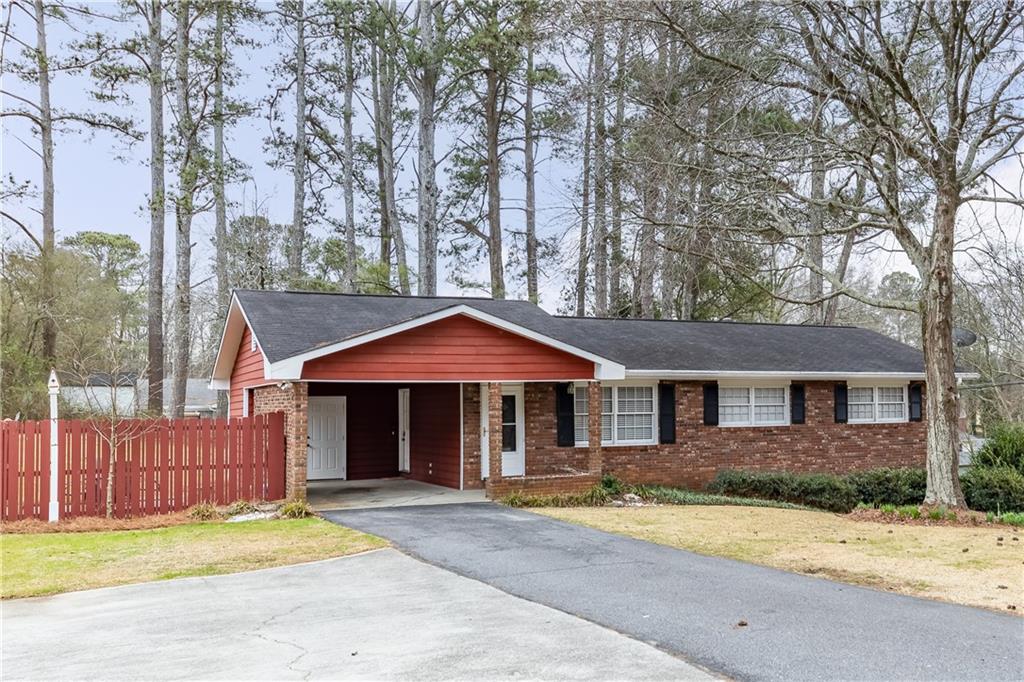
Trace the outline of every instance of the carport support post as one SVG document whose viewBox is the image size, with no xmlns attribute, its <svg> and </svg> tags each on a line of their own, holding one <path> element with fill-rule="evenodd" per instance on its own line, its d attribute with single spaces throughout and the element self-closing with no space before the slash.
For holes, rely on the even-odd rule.
<svg viewBox="0 0 1024 682">
<path fill-rule="evenodd" d="M 500 382 L 489 382 L 488 387 L 488 431 L 489 463 L 488 474 L 490 483 L 497 483 L 501 481 L 502 475 L 502 386 Z"/>
<path fill-rule="evenodd" d="M 602 432 L 601 418 L 602 414 L 602 390 L 600 382 L 592 381 L 587 384 L 589 410 L 588 415 L 588 473 L 599 475 L 603 474 L 603 458 L 601 446 Z"/>
</svg>

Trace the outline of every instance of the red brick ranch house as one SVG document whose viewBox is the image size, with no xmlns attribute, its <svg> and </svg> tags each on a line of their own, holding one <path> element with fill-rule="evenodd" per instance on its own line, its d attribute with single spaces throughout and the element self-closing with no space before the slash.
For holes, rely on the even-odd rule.
<svg viewBox="0 0 1024 682">
<path fill-rule="evenodd" d="M 700 487 L 725 468 L 840 472 L 884 466 L 924 465 L 923 364 L 921 352 L 872 331 L 850 327 L 558 317 L 528 302 L 465 298 L 430 298 L 242 290 L 233 295 L 213 374 L 212 387 L 229 391 L 231 416 L 285 411 L 287 495 L 305 496 L 307 480 L 404 477 L 459 489 L 484 488 L 492 498 L 516 490 L 537 493 L 580 491 L 608 472 L 625 480 Z"/>
</svg>

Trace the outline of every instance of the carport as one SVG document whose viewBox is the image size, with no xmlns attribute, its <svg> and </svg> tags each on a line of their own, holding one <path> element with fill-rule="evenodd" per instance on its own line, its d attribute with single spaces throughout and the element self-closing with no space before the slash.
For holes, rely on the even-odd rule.
<svg viewBox="0 0 1024 682">
<path fill-rule="evenodd" d="M 453 504 L 486 501 L 483 489 L 459 490 L 402 477 L 347 481 L 343 480 L 309 480 L 307 489 L 308 501 L 316 511 L 369 508 Z"/>
</svg>

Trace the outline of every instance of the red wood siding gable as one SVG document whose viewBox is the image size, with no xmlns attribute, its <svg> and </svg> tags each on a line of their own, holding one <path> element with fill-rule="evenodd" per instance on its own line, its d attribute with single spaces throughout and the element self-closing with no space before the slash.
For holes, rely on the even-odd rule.
<svg viewBox="0 0 1024 682">
<path fill-rule="evenodd" d="M 304 365 L 301 379 L 316 380 L 444 381 L 581 380 L 594 378 L 595 370 L 594 362 L 463 315 L 449 317 L 308 361 Z"/>
<path fill-rule="evenodd" d="M 242 417 L 242 397 L 244 388 L 266 383 L 263 356 L 258 347 L 252 351 L 252 332 L 246 325 L 242 335 L 232 371 L 230 382 L 229 409 L 231 417 Z"/>
</svg>

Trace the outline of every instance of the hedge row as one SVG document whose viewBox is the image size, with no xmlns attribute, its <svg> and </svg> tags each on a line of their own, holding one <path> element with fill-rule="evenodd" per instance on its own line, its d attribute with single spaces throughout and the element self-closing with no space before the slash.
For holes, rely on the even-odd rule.
<svg viewBox="0 0 1024 682">
<path fill-rule="evenodd" d="M 884 504 L 899 506 L 922 503 L 925 494 L 926 475 L 923 469 L 892 469 L 882 468 L 841 476 L 829 474 L 802 474 L 732 470 L 721 471 L 707 487 L 708 491 L 716 494 L 784 501 L 840 513 L 850 512 L 859 502 L 876 506 Z M 995 513 L 1024 511 L 1024 475 L 1012 467 L 975 467 L 960 480 L 970 509 Z"/>
</svg>

